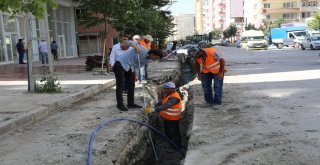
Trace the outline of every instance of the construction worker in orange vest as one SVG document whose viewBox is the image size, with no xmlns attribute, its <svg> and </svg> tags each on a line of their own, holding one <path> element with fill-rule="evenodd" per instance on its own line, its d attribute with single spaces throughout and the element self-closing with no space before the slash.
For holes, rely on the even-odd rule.
<svg viewBox="0 0 320 165">
<path fill-rule="evenodd" d="M 143 110 L 147 113 L 155 112 L 159 112 L 160 116 L 164 119 L 164 127 L 166 136 L 170 138 L 178 147 L 181 147 L 181 137 L 180 133 L 179 122 L 181 118 L 181 113 L 182 105 L 181 98 L 178 92 L 176 92 L 175 88 L 176 88 L 175 84 L 172 82 L 167 82 L 162 85 L 164 89 L 165 95 L 165 96 L 162 101 L 163 102 L 158 103 L 153 109 L 150 105 Z"/>
<path fill-rule="evenodd" d="M 153 41 L 153 39 L 151 35 L 147 35 L 143 36 L 139 41 L 139 44 L 146 48 L 146 49 L 151 50 L 151 44 Z M 147 67 L 148 69 L 148 64 L 147 62 L 144 66 L 145 75 L 144 73 L 144 75 L 145 79 L 148 79 L 148 74 Z"/>
<path fill-rule="evenodd" d="M 223 88 L 223 82 L 225 67 L 225 61 L 218 52 L 215 48 L 211 47 L 210 48 L 206 48 L 200 49 L 195 53 L 195 67 L 198 74 L 198 78 L 201 82 L 203 91 L 204 92 L 204 96 L 206 103 L 201 105 L 201 107 L 205 108 L 206 107 L 210 107 L 214 106 L 218 108 L 220 107 L 221 103 Z M 212 80 L 214 83 L 213 88 L 214 92 L 213 96 L 212 85 Z"/>
<path fill-rule="evenodd" d="M 142 39 L 140 39 L 139 43 L 145 47 L 145 48 L 150 50 L 151 48 L 151 42 L 153 42 L 153 39 L 151 35 L 146 35 L 145 37 L 144 35 Z"/>
</svg>

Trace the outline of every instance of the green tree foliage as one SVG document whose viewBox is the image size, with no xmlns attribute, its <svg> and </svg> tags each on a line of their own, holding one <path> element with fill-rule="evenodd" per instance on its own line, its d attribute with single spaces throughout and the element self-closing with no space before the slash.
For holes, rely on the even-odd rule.
<svg viewBox="0 0 320 165">
<path fill-rule="evenodd" d="M 256 30 L 255 26 L 254 25 L 254 24 L 249 23 L 245 28 L 245 30 Z"/>
<path fill-rule="evenodd" d="M 264 35 L 268 36 L 269 34 L 270 36 L 270 32 L 272 28 L 277 28 L 281 27 L 282 23 L 283 24 L 287 22 L 283 19 L 278 19 L 273 21 L 267 20 L 263 21 L 263 25 L 259 27 L 259 30 L 263 31 Z"/>
<path fill-rule="evenodd" d="M 213 31 L 209 32 L 209 41 L 211 37 L 211 39 L 219 39 L 220 39 L 220 38 L 222 34 L 222 30 L 218 29 L 213 29 Z"/>
<path fill-rule="evenodd" d="M 24 2 L 21 0 L 0 0 L 0 11 L 11 14 L 14 16 L 20 12 L 28 13 L 28 12 L 32 13 L 35 17 L 39 18 L 43 18 L 44 14 L 46 11 L 46 9 L 47 5 L 52 7 L 56 9 L 57 5 L 54 0 L 25 0 Z"/>
<path fill-rule="evenodd" d="M 235 24 L 231 24 L 227 29 L 223 31 L 223 34 L 225 38 L 231 38 L 235 36 L 237 31 L 237 28 Z"/>
<path fill-rule="evenodd" d="M 170 12 L 160 10 L 160 7 L 162 7 L 169 3 L 169 0 L 101 0 L 97 1 L 87 0 L 82 0 L 82 5 L 79 7 L 85 10 L 84 11 L 81 16 L 82 23 L 88 27 L 90 27 L 108 23 L 109 24 L 118 31 L 123 32 L 129 34 L 150 34 L 156 38 L 165 38 L 173 33 L 172 29 L 174 25 L 171 23 L 173 19 Z"/>
<path fill-rule="evenodd" d="M 308 21 L 308 27 L 313 30 L 320 30 L 320 13 L 316 12 L 318 13 L 313 13 L 312 15 L 312 19 L 309 23 Z"/>
</svg>

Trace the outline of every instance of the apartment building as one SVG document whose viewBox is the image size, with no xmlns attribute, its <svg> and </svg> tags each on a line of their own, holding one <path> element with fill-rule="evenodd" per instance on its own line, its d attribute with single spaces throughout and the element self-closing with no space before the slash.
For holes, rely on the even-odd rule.
<svg viewBox="0 0 320 165">
<path fill-rule="evenodd" d="M 282 18 L 290 22 L 304 22 L 306 18 L 311 17 L 312 13 L 320 11 L 319 8 L 319 0 L 262 0 L 261 2 L 263 18 L 273 20 L 277 19 Z"/>
<path fill-rule="evenodd" d="M 202 12 L 203 18 L 203 31 L 204 33 L 208 33 L 212 31 L 214 29 L 220 29 L 222 30 L 227 28 L 226 19 L 226 1 L 228 0 L 203 0 L 203 8 Z"/>
<path fill-rule="evenodd" d="M 187 39 L 185 38 L 188 36 L 194 35 L 195 32 L 194 27 L 194 14 L 181 14 L 176 16 L 175 15 L 176 32 L 176 36 L 175 40 Z"/>
<path fill-rule="evenodd" d="M 244 15 L 243 4 L 244 6 L 243 0 L 195 0 L 195 14 L 196 26 L 196 30 L 199 34 L 208 33 L 212 31 L 214 29 L 219 29 L 223 30 L 227 28 L 228 28 L 231 23 L 235 23 L 238 27 L 242 27 L 243 26 L 244 18 L 243 20 Z"/>
<path fill-rule="evenodd" d="M 77 48 L 75 31 L 74 12 L 74 4 L 72 0 L 57 0 L 58 5 L 59 5 L 57 9 L 53 10 L 49 7 L 44 19 L 37 19 L 30 14 L 19 14 L 14 18 L 10 18 L 11 14 L 7 13 L 0 12 L 0 64 L 11 63 L 15 63 L 18 59 L 18 55 L 16 49 L 16 44 L 20 38 L 23 38 L 25 42 L 30 45 L 33 61 L 39 61 L 39 57 L 38 42 L 43 39 L 51 41 L 56 40 L 59 46 L 59 54 L 60 58 L 68 58 L 77 56 Z"/>
<path fill-rule="evenodd" d="M 197 0 L 193 1 L 195 2 L 195 32 L 199 34 L 203 34 L 204 32 L 203 25 L 204 27 L 203 22 L 204 17 L 203 12 L 203 0 Z"/>
<path fill-rule="evenodd" d="M 265 19 L 262 12 L 262 8 L 263 6 L 262 1 L 265 1 L 263 0 L 244 0 L 243 8 L 244 22 L 245 25 L 243 26 L 247 26 L 248 24 L 252 24 L 256 26 L 254 27 L 259 27 L 263 24 L 263 20 Z"/>
<path fill-rule="evenodd" d="M 311 17 L 313 12 L 320 12 L 320 0 L 244 0 L 244 16 L 246 24 L 250 23 L 258 27 L 263 24 L 263 20 L 272 20 L 283 19 L 290 23 L 304 23 L 306 18 Z"/>
<path fill-rule="evenodd" d="M 243 27 L 244 23 L 244 1 L 242 0 L 227 0 L 226 3 L 226 26 L 229 26 L 230 24 L 234 24 L 239 28 L 241 29 Z"/>
</svg>

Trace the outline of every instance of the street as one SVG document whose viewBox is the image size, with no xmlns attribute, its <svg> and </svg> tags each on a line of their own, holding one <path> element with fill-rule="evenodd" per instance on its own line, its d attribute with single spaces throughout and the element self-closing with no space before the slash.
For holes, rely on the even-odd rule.
<svg viewBox="0 0 320 165">
<path fill-rule="evenodd" d="M 227 71 L 225 78 L 223 105 L 220 110 L 202 109 L 197 107 L 203 100 L 200 83 L 197 79 L 192 87 L 194 98 L 195 116 L 185 164 L 284 164 L 320 164 L 320 127 L 319 112 L 320 104 L 319 100 L 320 66 L 320 59 L 317 51 L 305 50 L 306 51 L 292 49 L 284 50 L 248 51 L 231 47 L 220 47 L 226 61 Z M 104 91 L 61 110 L 55 114 L 38 123 L 21 128 L 0 138 L 0 165 L 22 164 L 26 165 L 45 164 L 59 164 L 74 165 L 85 164 L 90 133 L 96 125 L 112 118 L 124 118 L 139 119 L 143 113 L 138 109 L 122 112 L 118 111 L 115 106 L 115 92 L 113 88 Z M 94 164 L 110 164 L 103 161 L 107 159 L 115 160 L 117 155 L 127 143 L 125 136 L 135 136 L 128 132 L 137 128 L 127 123 L 120 122 L 109 127 L 97 137 L 94 147 Z M 137 103 L 142 104 L 141 89 L 137 89 Z"/>
<path fill-rule="evenodd" d="M 320 62 L 318 51 L 286 50 L 247 51 L 235 48 L 226 48 L 222 47 L 221 50 L 224 54 L 228 70 L 225 77 L 224 96 L 224 101 L 221 111 L 203 110 L 205 109 L 195 108 L 195 118 L 193 128 L 194 135 L 190 138 L 188 152 L 185 165 L 200 164 L 302 164 L 315 165 L 320 163 L 319 148 L 320 147 L 319 132 L 320 128 L 319 113 L 320 102 L 319 104 Z M 203 100 L 202 95 L 195 94 L 195 100 Z"/>
</svg>

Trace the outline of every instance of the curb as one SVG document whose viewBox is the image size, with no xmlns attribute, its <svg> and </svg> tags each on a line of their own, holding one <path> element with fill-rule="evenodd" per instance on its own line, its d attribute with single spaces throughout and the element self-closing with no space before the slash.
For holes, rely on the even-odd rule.
<svg viewBox="0 0 320 165">
<path fill-rule="evenodd" d="M 6 134 L 7 133 L 18 128 L 19 127 L 31 124 L 39 121 L 54 113 L 54 112 L 63 107 L 65 107 L 72 104 L 73 103 L 89 97 L 103 90 L 110 88 L 115 85 L 116 80 L 112 79 L 106 83 L 102 84 L 95 85 L 86 89 L 80 91 L 64 97 L 54 100 L 51 102 L 46 104 L 42 104 L 42 105 L 28 112 L 21 114 L 14 118 L 4 122 L 0 123 L 0 135 Z"/>
</svg>

